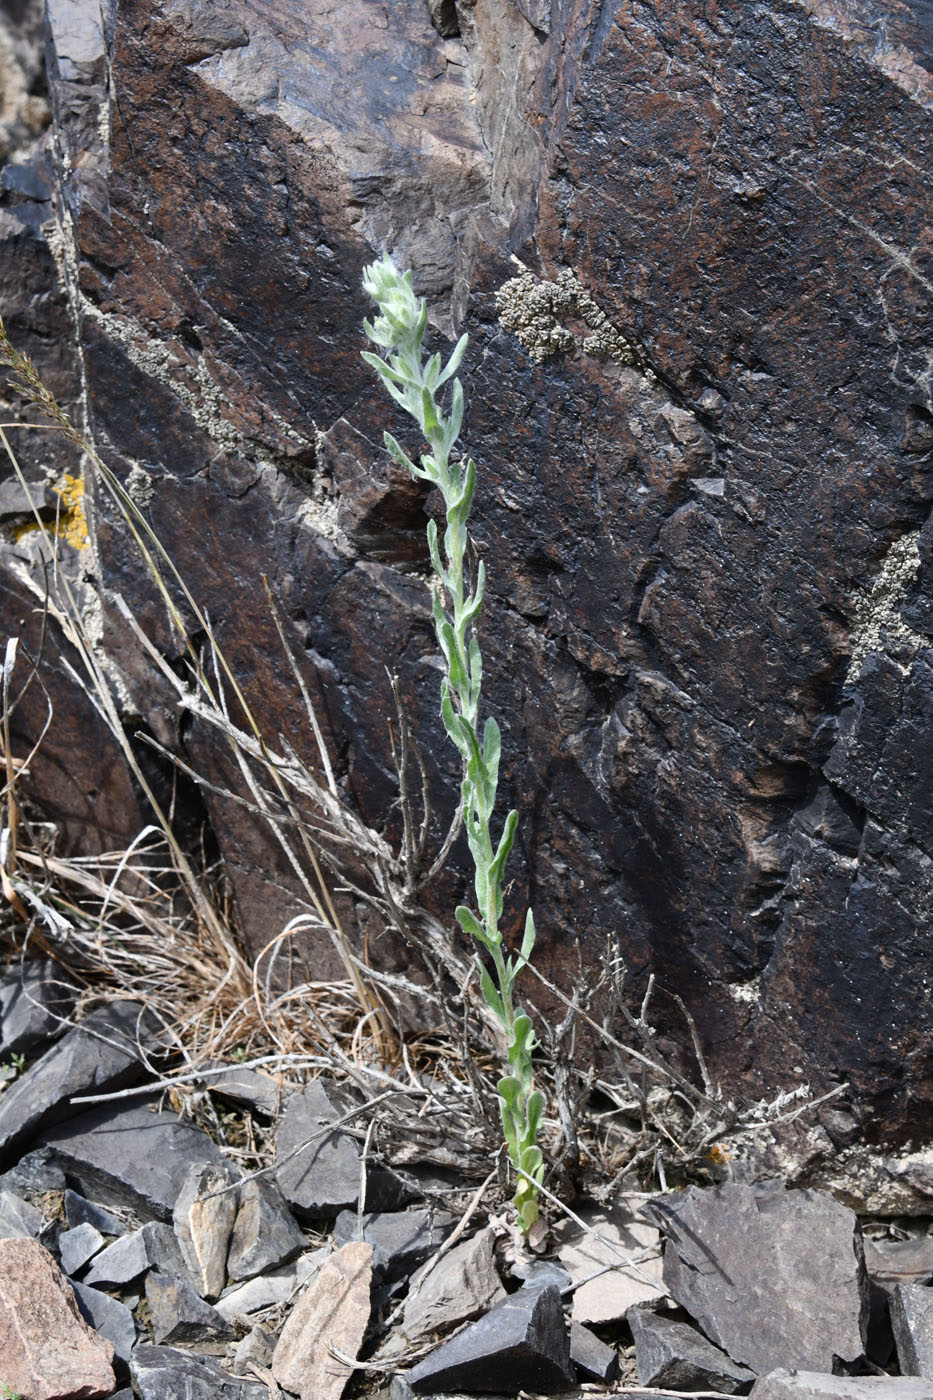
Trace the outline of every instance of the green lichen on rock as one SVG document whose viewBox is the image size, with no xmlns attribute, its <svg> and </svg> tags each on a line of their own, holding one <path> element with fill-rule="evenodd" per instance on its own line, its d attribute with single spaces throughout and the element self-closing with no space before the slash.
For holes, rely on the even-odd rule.
<svg viewBox="0 0 933 1400">
<path fill-rule="evenodd" d="M 554 281 L 542 280 L 526 268 L 519 275 L 505 282 L 496 295 L 499 323 L 505 331 L 514 335 L 533 360 L 541 362 L 550 356 L 579 348 L 583 353 L 638 369 L 649 381 L 654 382 L 654 375 L 640 365 L 632 346 L 601 309 L 591 294 L 568 269 L 561 270 Z M 581 321 L 591 333 L 578 336 L 561 322 L 574 319 Z"/>
</svg>

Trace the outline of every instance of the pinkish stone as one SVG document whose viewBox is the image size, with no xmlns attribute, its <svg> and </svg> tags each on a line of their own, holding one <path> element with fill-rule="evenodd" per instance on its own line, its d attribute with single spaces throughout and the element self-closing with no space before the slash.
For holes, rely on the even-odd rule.
<svg viewBox="0 0 933 1400">
<path fill-rule="evenodd" d="M 0 1241 L 0 1383 L 25 1400 L 92 1400 L 109 1395 L 115 1387 L 112 1345 L 89 1327 L 80 1315 L 74 1295 L 51 1255 L 34 1239 L 11 1238 Z"/>
</svg>

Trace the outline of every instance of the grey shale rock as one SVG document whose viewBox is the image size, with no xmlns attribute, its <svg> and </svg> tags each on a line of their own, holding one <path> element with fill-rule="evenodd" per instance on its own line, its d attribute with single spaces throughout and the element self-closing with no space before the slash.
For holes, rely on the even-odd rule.
<svg viewBox="0 0 933 1400">
<path fill-rule="evenodd" d="M 761 1374 L 782 1366 L 831 1372 L 835 1358 L 851 1363 L 863 1353 L 868 1319 L 868 1290 L 858 1223 L 854 1213 L 826 1194 L 814 1191 L 785 1191 L 781 1184 L 755 1187 L 732 1183 L 712 1188 L 693 1188 L 653 1202 L 650 1213 L 669 1233 L 664 1255 L 664 1281 L 672 1297 L 694 1318 L 705 1334 L 734 1360 Z"/>
<path fill-rule="evenodd" d="M 124 1219 L 87 1200 L 82 1196 L 70 1189 L 66 1189 L 63 1198 L 65 1217 L 69 1227 L 74 1228 L 85 1223 L 90 1224 L 104 1235 L 121 1236 L 131 1228 Z"/>
<path fill-rule="evenodd" d="M 271 1367 L 272 1374 L 280 1385 L 297 1393 L 301 1400 L 339 1400 L 350 1376 L 370 1320 L 373 1267 L 373 1247 L 366 1242 L 352 1242 L 335 1251 L 305 1289 L 286 1320 L 276 1344 Z M 350 1359 L 350 1363 L 342 1362 L 333 1353 L 335 1349 Z"/>
<path fill-rule="evenodd" d="M 90 1223 L 86 1222 L 59 1235 L 58 1242 L 59 1257 L 62 1269 L 69 1276 L 76 1274 L 91 1258 L 105 1247 L 106 1243 L 104 1236 Z"/>
<path fill-rule="evenodd" d="M 336 1218 L 334 1229 L 334 1242 L 338 1247 L 360 1238 L 373 1245 L 373 1286 L 396 1283 L 407 1278 L 439 1248 L 456 1223 L 455 1217 L 448 1212 L 423 1207 L 407 1211 L 366 1213 L 360 1218 L 355 1212 L 345 1211 Z"/>
<path fill-rule="evenodd" d="M 874 1376 L 864 1377 L 835 1376 L 831 1374 L 788 1370 L 781 1368 L 761 1376 L 756 1382 L 750 1394 L 752 1400 L 933 1400 L 933 1382 L 913 1377 Z"/>
<path fill-rule="evenodd" d="M 28 962 L 0 978 L 0 1061 L 19 1054 L 28 1055 L 39 1046 L 61 1034 L 66 1028 L 62 1020 L 72 1014 L 76 1001 L 77 991 L 60 966 L 48 958 Z M 0 490 L 18 485 L 14 480 L 2 483 Z"/>
<path fill-rule="evenodd" d="M 144 1044 L 152 1044 L 155 1023 L 139 1003 L 126 1001 L 111 1004 L 94 1011 L 32 1064 L 0 1098 L 0 1154 L 9 1155 L 14 1148 L 45 1125 L 74 1113 L 70 1103 L 72 1096 L 97 1091 L 105 1092 L 122 1086 L 137 1072 L 139 1062 L 138 1035 Z"/>
<path fill-rule="evenodd" d="M 611 1384 L 618 1378 L 620 1367 L 618 1351 L 605 1343 L 587 1328 L 578 1323 L 570 1322 L 570 1357 L 580 1381 L 592 1381 L 605 1385 Z"/>
<path fill-rule="evenodd" d="M 933 1379 L 933 1288 L 918 1284 L 898 1284 L 893 1287 L 890 1304 L 890 1315 L 901 1373 L 907 1376 L 920 1376 Z"/>
<path fill-rule="evenodd" d="M 43 1146 L 26 1153 L 15 1165 L 0 1175 L 0 1189 L 8 1190 L 27 1199 L 38 1196 L 50 1191 L 63 1191 L 67 1188 L 64 1175 L 51 1149 Z"/>
<path fill-rule="evenodd" d="M 442 1334 L 465 1321 L 471 1320 L 487 1312 L 506 1297 L 494 1260 L 492 1231 L 486 1227 L 470 1239 L 460 1241 L 434 1264 L 430 1261 L 413 1275 L 405 1301 L 400 1328 L 404 1347 L 432 1334 Z"/>
<path fill-rule="evenodd" d="M 128 1360 L 136 1341 L 136 1326 L 132 1310 L 119 1300 L 102 1291 L 72 1279 L 71 1284 L 82 1316 L 95 1330 L 112 1344 L 116 1356 L 123 1360 Z"/>
<path fill-rule="evenodd" d="M 44 1133 L 42 1139 L 83 1194 L 105 1205 L 137 1211 L 144 1218 L 169 1221 L 189 1167 L 211 1162 L 221 1166 L 226 1160 L 205 1132 L 171 1112 L 159 1111 L 148 1103 L 131 1107 L 109 1105 L 86 1113 Z"/>
<path fill-rule="evenodd" d="M 227 1162 L 201 1164 L 190 1167 L 183 1181 L 173 1212 L 174 1232 L 189 1274 L 198 1294 L 204 1299 L 217 1299 L 227 1283 L 227 1252 L 237 1212 L 237 1191 L 229 1190 L 240 1174 Z"/>
<path fill-rule="evenodd" d="M 0 1190 L 0 1239 L 17 1237 L 22 1238 L 39 1236 L 44 1223 L 42 1213 L 28 1201 L 9 1190 Z"/>
<path fill-rule="evenodd" d="M 130 1361 L 130 1370 L 141 1400 L 198 1400 L 268 1400 L 269 1392 L 266 1385 L 232 1377 L 213 1361 L 167 1346 L 140 1345 L 135 1349 Z"/>
<path fill-rule="evenodd" d="M 358 1199 L 360 1182 L 359 1148 L 353 1138 L 340 1131 L 322 1132 L 323 1128 L 341 1116 L 328 1097 L 322 1084 L 316 1080 L 290 1095 L 276 1131 L 275 1144 L 276 1179 L 285 1199 L 296 1209 L 311 1216 L 336 1216 L 342 1210 L 353 1206 Z"/>
<path fill-rule="evenodd" d="M 238 1376 L 248 1376 L 254 1363 L 266 1368 L 270 1366 L 275 1345 L 275 1337 L 260 1325 L 254 1325 L 235 1347 L 233 1353 L 233 1373 Z"/>
<path fill-rule="evenodd" d="M 139 1229 L 117 1239 L 96 1256 L 84 1281 L 87 1285 L 120 1286 L 131 1283 L 153 1268 L 162 1272 L 182 1277 L 186 1276 L 186 1267 L 172 1229 L 163 1222 L 149 1222 Z"/>
<path fill-rule="evenodd" d="M 330 1248 L 319 1248 L 307 1252 L 288 1265 L 251 1279 L 244 1283 L 227 1289 L 216 1304 L 217 1310 L 228 1319 L 240 1314 L 246 1315 L 286 1301 L 321 1268 L 330 1253 Z"/>
<path fill-rule="evenodd" d="M 188 1343 L 233 1336 L 229 1322 L 213 1307 L 198 1296 L 189 1284 L 180 1278 L 167 1275 L 152 1270 L 146 1275 L 145 1290 L 154 1342 L 158 1345 L 164 1343 Z"/>
<path fill-rule="evenodd" d="M 239 1189 L 239 1204 L 230 1239 L 227 1261 L 227 1277 L 234 1281 L 244 1281 L 282 1266 L 307 1248 L 307 1240 L 274 1182 L 260 1178 L 246 1181 Z"/>
<path fill-rule="evenodd" d="M 610 1212 L 588 1208 L 580 1211 L 580 1217 L 596 1234 L 585 1231 L 569 1219 L 560 1221 L 554 1228 L 558 1259 L 577 1287 L 572 1296 L 571 1319 L 584 1325 L 611 1322 L 622 1319 L 630 1307 L 642 1301 L 653 1301 L 663 1296 L 661 1245 L 660 1233 L 656 1226 L 636 1217 L 634 1206 L 629 1206 L 624 1200 Z M 627 1268 L 623 1262 L 626 1257 L 637 1261 Z"/>
<path fill-rule="evenodd" d="M 519 1290 L 415 1366 L 406 1377 L 413 1391 L 419 1394 L 459 1391 L 474 1393 L 493 1392 L 517 1394 L 520 1389 L 542 1394 L 554 1394 L 572 1388 L 576 1379 L 570 1356 L 569 1330 L 564 1318 L 559 1290 L 552 1285 L 541 1289 Z"/>
<path fill-rule="evenodd" d="M 13 1393 L 39 1400 L 75 1396 L 87 1400 L 110 1395 L 116 1384 L 112 1367 L 113 1347 L 88 1326 L 80 1314 L 74 1295 L 50 1254 L 33 1239 L 0 1239 L 0 1364 L 3 1384 Z"/>
<path fill-rule="evenodd" d="M 729 1356 L 681 1318 L 664 1316 L 645 1304 L 630 1309 L 626 1316 L 634 1340 L 639 1383 L 646 1386 L 677 1390 L 712 1390 L 730 1394 L 745 1393 L 756 1380 L 756 1372 L 731 1360 Z"/>
</svg>

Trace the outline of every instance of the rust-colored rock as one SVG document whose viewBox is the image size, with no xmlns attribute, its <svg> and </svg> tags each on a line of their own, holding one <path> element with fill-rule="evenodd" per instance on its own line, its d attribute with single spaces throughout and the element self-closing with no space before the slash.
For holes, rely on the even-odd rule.
<svg viewBox="0 0 933 1400">
<path fill-rule="evenodd" d="M 48 1251 L 33 1239 L 0 1239 L 0 1382 L 24 1400 L 92 1400 L 109 1395 L 115 1387 L 112 1345 L 87 1325 L 80 1313 L 72 1291 Z"/>
<path fill-rule="evenodd" d="M 201 601 L 263 722 L 315 757 L 257 579 L 269 576 L 325 724 L 340 779 L 373 823 L 391 810 L 385 665 L 396 667 L 440 790 L 452 793 L 456 774 L 439 721 L 422 528 L 433 503 L 394 476 L 380 445 L 389 414 L 360 358 L 360 267 L 385 248 L 412 265 L 440 333 L 469 330 L 467 444 L 482 468 L 474 533 L 492 568 L 484 638 L 486 698 L 503 725 L 503 795 L 524 813 L 514 864 L 516 916 L 531 895 L 545 971 L 575 967 L 574 936 L 593 961 L 617 932 L 637 991 L 650 970 L 690 1006 L 714 1077 L 732 1090 L 852 1086 L 805 1148 L 811 1156 L 866 1136 L 891 1150 L 933 1127 L 927 939 L 933 880 L 931 605 L 933 430 L 930 192 L 933 62 L 922 6 L 899 0 L 673 0 L 366 4 L 120 1 L 109 45 L 95 4 L 71 6 L 81 45 L 52 25 L 50 71 L 65 241 L 80 293 L 79 351 L 94 438 L 136 493 Z M 212 794 L 204 798 L 254 948 L 296 912 L 289 867 L 250 814 Z M 223 748 L 197 723 L 182 723 L 114 613 L 104 611 L 105 637 L 126 679 L 127 715 L 225 785 Z M 124 597 L 170 660 L 177 649 L 140 567 L 103 506 L 92 539 L 95 577 Z M 133 834 L 138 817 L 111 764 L 109 822 Z M 433 906 L 446 919 L 463 867 L 459 855 Z M 666 1030 L 681 1033 L 673 1003 L 657 998 Z"/>
</svg>

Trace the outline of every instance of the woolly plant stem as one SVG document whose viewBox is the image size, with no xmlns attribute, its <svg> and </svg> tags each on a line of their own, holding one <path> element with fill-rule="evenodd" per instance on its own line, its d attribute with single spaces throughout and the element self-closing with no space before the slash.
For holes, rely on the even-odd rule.
<svg viewBox="0 0 933 1400">
<path fill-rule="evenodd" d="M 502 918 L 504 870 L 514 839 L 519 814 L 510 810 L 496 839 L 492 833 L 501 746 L 499 725 L 488 716 L 480 734 L 479 719 L 483 662 L 474 626 L 485 592 L 485 567 L 481 560 L 472 578 L 467 567 L 468 523 L 477 472 L 473 460 L 451 462 L 451 454 L 461 430 L 464 406 L 463 386 L 455 376 L 469 339 L 462 335 L 444 366 L 438 353 L 424 359 L 422 346 L 427 323 L 427 305 L 413 293 L 410 272 L 400 273 L 388 256 L 364 270 L 363 285 L 380 310 L 374 322 L 363 322 L 368 339 L 383 353 L 363 352 L 363 358 L 375 370 L 389 394 L 417 423 L 430 449 L 414 462 L 389 432 L 383 435 L 388 452 L 414 479 L 428 481 L 441 491 L 447 520 L 441 541 L 435 521 L 428 523 L 427 536 L 433 570 L 441 587 L 433 592 L 434 622 L 447 669 L 440 686 L 443 725 L 462 758 L 461 811 L 474 868 L 475 912 L 463 904 L 455 910 L 458 924 L 478 945 L 474 953 L 484 999 L 504 1028 L 509 1071 L 497 1083 L 504 1137 L 517 1182 L 514 1204 L 524 1232 L 537 1220 L 543 1160 L 537 1140 L 544 1100 L 533 1081 L 532 1052 L 537 1043 L 529 1016 L 514 1000 L 514 984 L 534 949 L 535 931 L 532 911 L 528 909 L 520 953 L 507 952 L 499 925 Z M 450 404 L 445 414 L 437 394 L 450 380 Z"/>
</svg>

